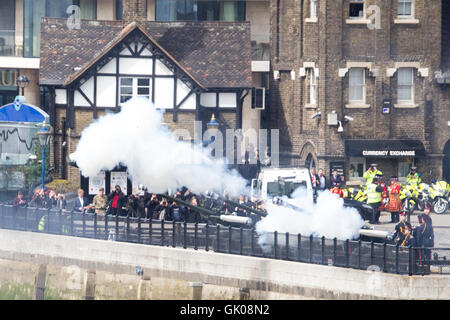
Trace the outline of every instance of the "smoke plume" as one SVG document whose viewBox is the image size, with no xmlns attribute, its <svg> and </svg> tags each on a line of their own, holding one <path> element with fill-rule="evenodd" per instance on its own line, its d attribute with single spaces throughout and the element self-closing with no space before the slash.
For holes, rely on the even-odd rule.
<svg viewBox="0 0 450 320">
<path fill-rule="evenodd" d="M 157 109 L 145 98 L 135 97 L 123 105 L 121 111 L 115 114 L 107 114 L 91 124 L 83 130 L 75 153 L 70 155 L 71 160 L 75 161 L 80 169 L 82 174 L 87 177 L 96 175 L 102 170 L 111 170 L 120 164 L 126 166 L 130 177 L 135 178 L 152 192 L 159 193 L 180 188 L 184 186 L 189 188 L 195 193 L 203 192 L 208 189 L 220 193 L 225 190 L 231 194 L 236 195 L 244 192 L 246 183 L 244 179 L 235 171 L 228 170 L 222 161 L 214 160 L 202 147 L 196 147 L 190 142 L 179 141 L 171 131 L 163 124 L 163 112 Z"/>
<path fill-rule="evenodd" d="M 265 241 L 264 233 L 280 232 L 278 233 L 302 234 L 302 236 L 308 236 L 312 235 L 317 237 L 336 238 L 340 240 L 353 239 L 359 237 L 359 231 L 364 224 L 363 220 L 355 208 L 344 207 L 343 199 L 328 191 L 320 192 L 315 205 L 313 202 L 312 193 L 303 188 L 299 188 L 293 194 L 291 199 L 282 199 L 303 210 L 299 211 L 290 208 L 269 203 L 266 206 L 268 212 L 268 216 L 257 223 L 256 230 L 261 236 L 261 242 Z"/>
</svg>

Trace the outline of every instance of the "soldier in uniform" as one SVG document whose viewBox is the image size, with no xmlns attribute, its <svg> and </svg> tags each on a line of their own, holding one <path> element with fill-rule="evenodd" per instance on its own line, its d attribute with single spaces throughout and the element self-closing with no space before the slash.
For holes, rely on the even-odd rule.
<svg viewBox="0 0 450 320">
<path fill-rule="evenodd" d="M 400 221 L 395 227 L 395 231 L 393 237 L 393 239 L 397 241 L 397 242 L 400 246 L 405 245 L 405 240 L 407 241 L 411 241 L 410 236 L 411 238 L 411 226 L 407 221 L 406 217 L 406 213 L 404 211 L 400 213 Z M 407 237 L 407 231 L 409 227 L 409 234 Z"/>
<path fill-rule="evenodd" d="M 107 206 L 108 200 L 106 195 L 104 195 L 104 189 L 103 187 L 99 189 L 99 193 L 93 198 L 93 204 L 95 214 L 101 215 L 105 215 L 106 213 Z"/>
</svg>

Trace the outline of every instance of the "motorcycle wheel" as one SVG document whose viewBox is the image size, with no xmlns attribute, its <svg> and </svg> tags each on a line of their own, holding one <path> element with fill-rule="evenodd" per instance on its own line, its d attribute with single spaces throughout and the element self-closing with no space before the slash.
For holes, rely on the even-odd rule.
<svg viewBox="0 0 450 320">
<path fill-rule="evenodd" d="M 417 210 L 422 211 L 424 211 L 425 207 L 425 202 L 421 200 L 417 202 Z"/>
<path fill-rule="evenodd" d="M 434 212 L 437 214 L 443 214 L 446 212 L 448 204 L 444 199 L 440 198 L 438 198 L 434 204 L 433 207 Z"/>
</svg>

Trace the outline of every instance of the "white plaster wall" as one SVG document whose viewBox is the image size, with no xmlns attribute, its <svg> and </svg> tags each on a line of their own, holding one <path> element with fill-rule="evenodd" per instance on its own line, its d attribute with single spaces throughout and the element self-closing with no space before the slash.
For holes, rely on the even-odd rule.
<svg viewBox="0 0 450 320">
<path fill-rule="evenodd" d="M 116 107 L 116 77 L 103 77 L 99 76 L 101 77 L 97 77 L 97 107 Z"/>
<path fill-rule="evenodd" d="M 119 58 L 119 72 L 122 74 L 148 75 L 152 75 L 152 67 L 153 61 L 152 59 L 132 58 Z"/>
</svg>

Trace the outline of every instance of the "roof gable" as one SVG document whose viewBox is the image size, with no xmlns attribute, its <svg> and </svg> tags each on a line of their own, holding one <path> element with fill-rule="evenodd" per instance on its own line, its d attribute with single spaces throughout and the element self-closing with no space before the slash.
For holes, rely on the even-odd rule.
<svg viewBox="0 0 450 320">
<path fill-rule="evenodd" d="M 122 21 L 95 21 L 83 20 L 81 29 L 68 30 L 65 19 L 43 18 L 41 29 L 41 58 L 40 81 L 41 85 L 69 85 L 100 60 L 134 31 L 139 30 L 154 46 L 157 50 L 201 88 L 228 88 L 251 87 L 251 62 L 250 29 L 249 23 L 234 23 L 212 22 L 208 23 L 188 22 L 178 23 L 164 22 L 147 22 L 140 25 L 133 23 L 122 29 Z"/>
</svg>

